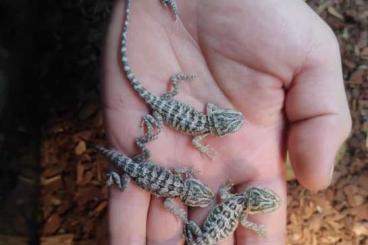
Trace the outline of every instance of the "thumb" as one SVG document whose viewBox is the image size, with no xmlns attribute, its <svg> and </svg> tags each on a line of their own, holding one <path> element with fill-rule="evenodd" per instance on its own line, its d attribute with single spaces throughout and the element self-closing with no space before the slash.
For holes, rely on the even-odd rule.
<svg viewBox="0 0 368 245">
<path fill-rule="evenodd" d="M 308 55 L 304 64 L 300 71 L 289 86 L 286 97 L 286 114 L 290 125 L 288 135 L 288 140 L 287 144 L 291 162 L 297 179 L 305 187 L 315 191 L 326 188 L 330 184 L 336 155 L 340 147 L 349 134 L 351 127 L 351 120 L 344 88 L 341 68 L 339 48 L 335 37 L 327 26 L 324 32 L 328 37 L 323 40 L 318 40 L 318 44 L 313 47 Z M 324 36 L 319 33 L 319 37 Z"/>
</svg>

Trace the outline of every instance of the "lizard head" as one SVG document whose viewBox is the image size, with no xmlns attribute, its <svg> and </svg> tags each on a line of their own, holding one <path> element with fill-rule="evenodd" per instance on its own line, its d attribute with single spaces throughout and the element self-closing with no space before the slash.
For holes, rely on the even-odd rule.
<svg viewBox="0 0 368 245">
<path fill-rule="evenodd" d="M 266 188 L 260 187 L 251 187 L 244 192 L 245 198 L 247 202 L 246 208 L 248 213 L 266 213 L 271 212 L 279 208 L 281 201 L 280 197 L 274 192 L 271 190 Z"/>
<path fill-rule="evenodd" d="M 190 178 L 185 181 L 185 186 L 186 190 L 182 198 L 183 201 L 186 205 L 194 207 L 205 207 L 212 203 L 214 199 L 214 195 L 211 189 L 203 183 L 200 181 L 196 179 Z"/>
<path fill-rule="evenodd" d="M 210 122 L 210 128 L 211 134 L 221 136 L 238 131 L 242 126 L 243 125 L 245 120 L 243 115 L 241 112 L 231 109 L 221 109 L 216 106 L 212 104 L 208 112 L 209 124 Z"/>
</svg>

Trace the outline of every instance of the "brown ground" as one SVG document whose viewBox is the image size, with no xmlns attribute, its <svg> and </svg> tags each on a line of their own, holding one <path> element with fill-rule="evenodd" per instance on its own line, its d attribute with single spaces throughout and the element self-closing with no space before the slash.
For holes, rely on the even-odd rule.
<svg viewBox="0 0 368 245">
<path fill-rule="evenodd" d="M 327 190 L 317 193 L 312 193 L 299 186 L 296 181 L 290 181 L 288 185 L 288 244 L 361 244 L 368 245 L 368 142 L 367 138 L 368 128 L 368 0 L 310 0 L 310 5 L 331 25 L 339 39 L 343 58 L 344 76 L 354 124 L 352 134 L 347 143 L 345 153 L 338 162 L 332 185 Z M 49 112 L 41 143 L 41 164 L 42 172 L 40 182 L 40 227 L 41 243 L 45 245 L 58 244 L 94 244 L 105 244 L 106 230 L 107 189 L 103 184 L 104 172 L 107 164 L 88 149 L 83 139 L 104 143 L 104 129 L 99 105 L 94 102 L 98 97 L 92 87 L 89 94 L 78 101 L 76 109 L 64 108 Z M 86 44 L 82 51 L 82 58 L 75 55 L 82 74 L 75 75 L 70 71 L 70 76 L 77 79 L 98 81 L 98 75 L 88 75 L 92 70 L 97 68 L 96 59 L 99 54 L 103 25 L 97 23 L 96 19 L 87 17 L 92 13 L 103 23 L 111 8 L 109 4 L 74 4 L 68 0 L 63 5 L 69 12 L 78 14 L 84 18 L 87 38 L 81 40 Z M 0 244 L 24 244 L 21 237 L 16 243 L 13 236 L 0 236 Z M 81 34 L 74 30 L 76 40 Z"/>
</svg>

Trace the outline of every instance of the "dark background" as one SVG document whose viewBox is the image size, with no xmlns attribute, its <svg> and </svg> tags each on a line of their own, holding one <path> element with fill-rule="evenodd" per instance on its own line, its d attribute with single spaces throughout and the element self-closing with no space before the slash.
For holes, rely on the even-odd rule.
<svg viewBox="0 0 368 245">
<path fill-rule="evenodd" d="M 26 236 L 31 237 L 30 244 L 39 244 L 38 237 L 38 232 L 40 220 L 38 199 L 39 191 L 40 166 L 39 162 L 40 152 L 39 147 L 44 134 L 43 130 L 50 119 L 67 114 L 72 114 L 88 100 L 98 100 L 98 87 L 101 49 L 106 24 L 111 8 L 111 1 L 102 0 L 98 1 L 90 0 L 71 1 L 35 0 L 0 0 L 0 165 L 0 234 Z"/>
</svg>

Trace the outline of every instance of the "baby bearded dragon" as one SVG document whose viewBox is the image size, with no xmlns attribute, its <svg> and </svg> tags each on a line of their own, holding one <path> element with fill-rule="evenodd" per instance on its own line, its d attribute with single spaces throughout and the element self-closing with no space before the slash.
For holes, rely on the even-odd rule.
<svg viewBox="0 0 368 245">
<path fill-rule="evenodd" d="M 186 224 L 185 226 L 184 233 L 188 245 L 210 245 L 215 244 L 219 241 L 228 237 L 235 231 L 239 222 L 245 227 L 253 230 L 260 235 L 264 235 L 265 231 L 264 226 L 247 221 L 247 214 L 266 213 L 276 210 L 280 205 L 280 197 L 272 191 L 268 189 L 260 187 L 252 187 L 248 189 L 243 193 L 233 194 L 229 192 L 231 185 L 225 185 L 219 189 L 220 198 L 224 200 L 212 209 L 205 221 L 202 229 L 194 222 L 182 218 Z M 196 239 L 193 238 L 193 233 L 196 237 Z"/>
<path fill-rule="evenodd" d="M 214 199 L 214 195 L 210 188 L 198 180 L 191 177 L 191 168 L 179 168 L 172 170 L 167 169 L 152 162 L 135 162 L 125 155 L 115 150 L 111 150 L 100 146 L 93 145 L 93 148 L 113 163 L 125 173 L 121 176 L 115 172 L 110 173 L 107 180 L 107 184 L 110 185 L 114 182 L 118 184 L 119 188 L 123 190 L 127 187 L 131 179 L 133 179 L 137 185 L 156 196 L 165 197 L 165 206 L 175 213 L 176 208 L 170 198 L 179 197 L 187 206 L 198 207 L 205 207 L 212 203 Z"/>
<path fill-rule="evenodd" d="M 129 19 L 131 4 L 131 0 L 128 0 L 126 8 L 126 18 L 124 22 L 122 34 L 122 42 L 121 51 L 123 68 L 129 81 L 134 89 L 153 110 L 153 116 L 149 115 L 144 116 L 146 119 L 156 125 L 160 130 L 164 123 L 179 131 L 195 136 L 192 141 L 193 145 L 201 152 L 211 157 L 214 151 L 207 145 L 202 145 L 202 140 L 208 135 L 221 136 L 238 131 L 244 123 L 244 118 L 241 112 L 230 109 L 220 109 L 215 104 L 207 103 L 207 115 L 197 110 L 193 107 L 176 100 L 172 98 L 178 93 L 178 80 L 191 80 L 194 76 L 178 74 L 171 77 L 172 89 L 161 96 L 157 96 L 148 91 L 136 77 L 129 64 L 127 54 L 127 43 Z M 167 4 L 172 1 L 166 0 Z"/>
</svg>

